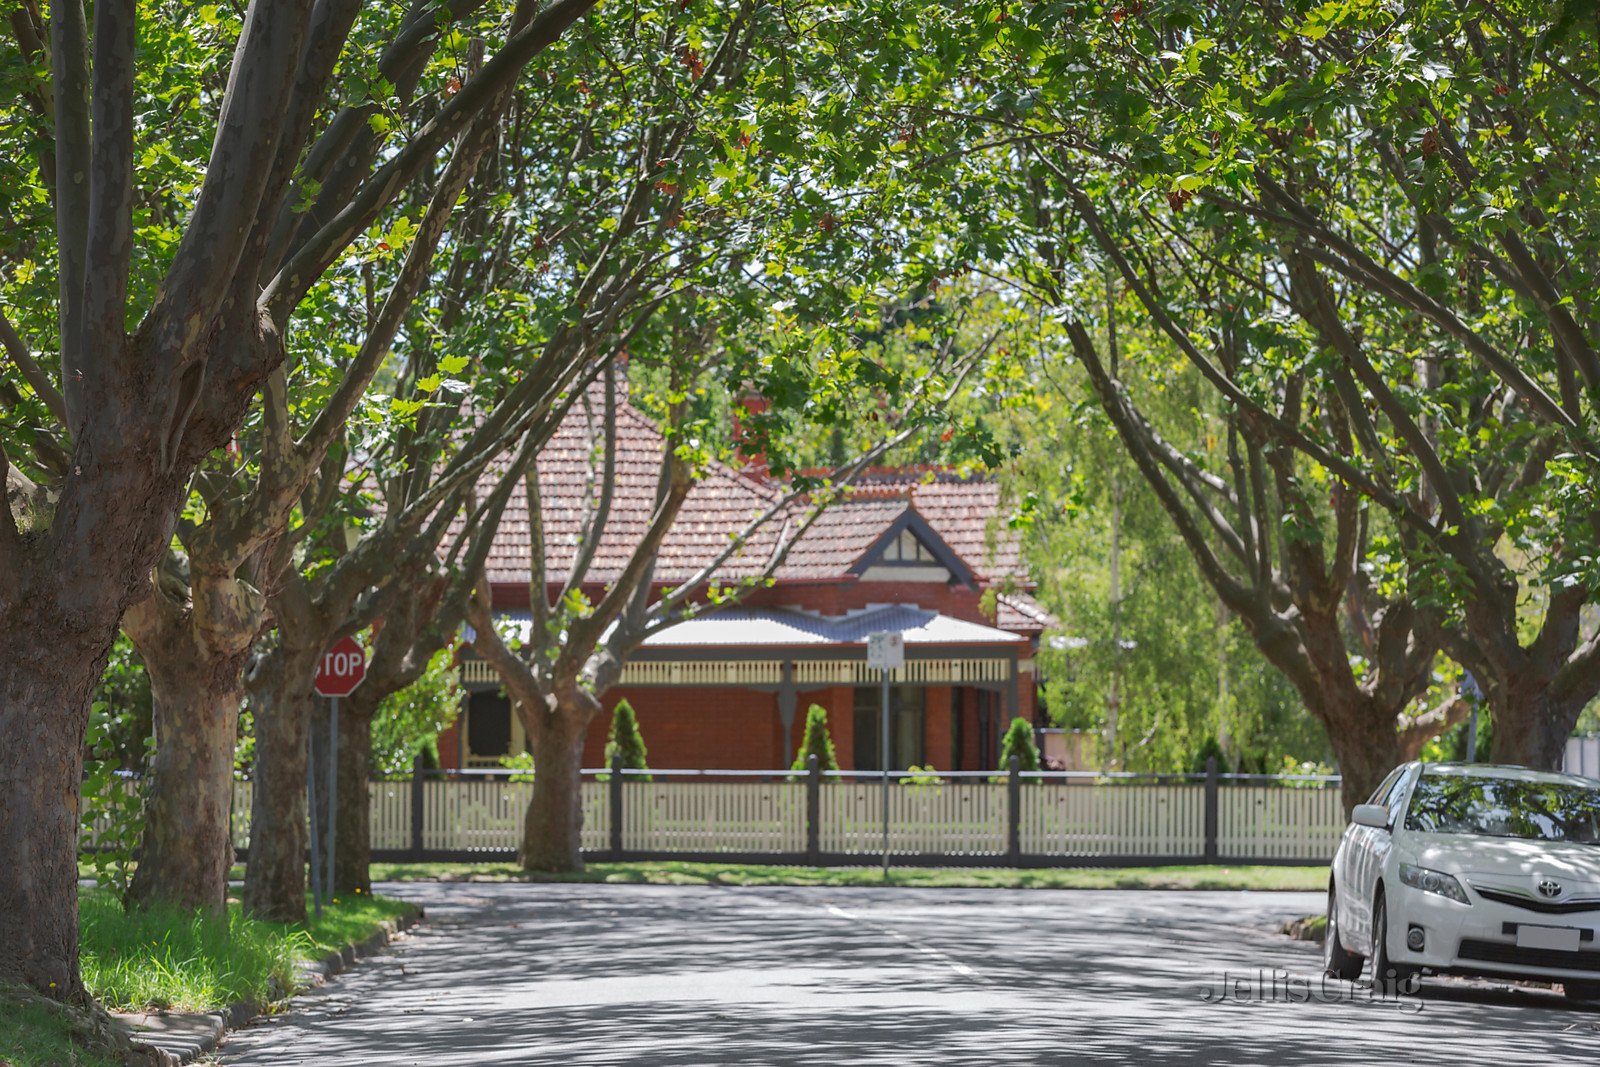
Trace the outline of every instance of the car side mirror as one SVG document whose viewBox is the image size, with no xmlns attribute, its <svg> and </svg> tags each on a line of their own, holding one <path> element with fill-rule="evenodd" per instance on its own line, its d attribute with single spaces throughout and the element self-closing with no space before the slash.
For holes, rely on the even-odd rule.
<svg viewBox="0 0 1600 1067">
<path fill-rule="evenodd" d="M 1352 812 L 1352 822 L 1358 825 L 1389 830 L 1389 820 L 1388 809 L 1382 804 L 1360 804 L 1355 806 Z"/>
</svg>

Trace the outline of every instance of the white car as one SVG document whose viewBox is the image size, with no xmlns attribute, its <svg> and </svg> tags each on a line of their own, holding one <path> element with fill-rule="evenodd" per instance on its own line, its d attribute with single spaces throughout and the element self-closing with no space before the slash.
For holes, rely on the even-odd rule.
<svg viewBox="0 0 1600 1067">
<path fill-rule="evenodd" d="M 1357 805 L 1332 863 L 1324 954 L 1327 975 L 1354 981 L 1370 957 L 1374 982 L 1409 992 L 1422 973 L 1467 973 L 1561 983 L 1570 999 L 1600 1000 L 1600 781 L 1506 766 L 1410 763 L 1393 770 L 1366 804 Z"/>
</svg>

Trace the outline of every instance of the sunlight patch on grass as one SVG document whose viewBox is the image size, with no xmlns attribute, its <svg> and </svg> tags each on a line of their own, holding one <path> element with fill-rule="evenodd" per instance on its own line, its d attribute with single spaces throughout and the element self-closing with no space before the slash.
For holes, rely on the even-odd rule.
<svg viewBox="0 0 1600 1067">
<path fill-rule="evenodd" d="M 1121 868 L 892 868 L 887 884 L 879 867 L 829 867 L 656 861 L 589 864 L 584 871 L 555 874 L 523 871 L 513 864 L 423 863 L 373 864 L 374 881 L 407 881 L 428 880 L 469 881 L 586 882 L 624 884 L 761 886 L 770 885 L 823 886 L 884 886 L 968 888 L 1258 890 L 1318 890 L 1326 886 L 1326 868 L 1259 865 L 1213 865 Z"/>
<path fill-rule="evenodd" d="M 26 990 L 0 988 L 0 1063 L 16 1067 L 115 1067 L 117 1060 L 103 1034 L 99 1033 L 89 1013 L 52 1002 Z M 85 1045 L 104 1047 L 102 1052 L 86 1051 Z"/>
<path fill-rule="evenodd" d="M 370 936 L 382 922 L 415 910 L 410 905 L 374 897 L 342 898 L 307 926 L 267 923 L 246 917 L 237 902 L 230 902 L 225 915 L 198 914 L 160 905 L 126 912 L 114 896 L 87 888 L 80 893 L 81 963 L 85 985 L 101 1003 L 111 1010 L 141 1010 L 154 1007 L 190 1011 L 212 1011 L 240 1001 L 268 1002 L 292 992 L 298 961 L 322 957 Z"/>
</svg>

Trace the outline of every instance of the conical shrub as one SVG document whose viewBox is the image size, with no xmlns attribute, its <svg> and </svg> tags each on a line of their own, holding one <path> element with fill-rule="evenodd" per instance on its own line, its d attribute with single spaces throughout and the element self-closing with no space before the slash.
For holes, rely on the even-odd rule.
<svg viewBox="0 0 1600 1067">
<path fill-rule="evenodd" d="M 797 771 L 807 771 L 807 757 L 814 753 L 818 756 L 819 768 L 824 771 L 839 770 L 834 745 L 828 730 L 826 709 L 813 703 L 808 710 L 800 750 L 790 769 Z"/>
<path fill-rule="evenodd" d="M 613 756 L 620 753 L 622 767 L 631 770 L 647 770 L 647 750 L 640 731 L 635 711 L 627 700 L 623 699 L 618 702 L 613 714 L 604 755 L 606 768 L 612 767 Z M 642 778 L 635 776 L 634 780 L 650 780 L 647 776 Z"/>
</svg>

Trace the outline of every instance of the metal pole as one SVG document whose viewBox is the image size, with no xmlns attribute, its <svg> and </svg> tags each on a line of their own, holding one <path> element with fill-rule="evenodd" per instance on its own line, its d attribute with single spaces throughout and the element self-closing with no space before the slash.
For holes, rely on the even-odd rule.
<svg viewBox="0 0 1600 1067">
<path fill-rule="evenodd" d="M 1471 709 L 1472 707 L 1467 737 L 1467 749 L 1466 762 L 1476 762 L 1476 750 L 1478 726 L 1478 700 L 1472 700 Z"/>
<path fill-rule="evenodd" d="M 886 882 L 889 876 L 890 826 L 889 772 L 890 758 L 890 689 L 889 682 L 890 672 L 887 668 L 882 670 L 881 688 L 882 698 L 881 721 L 881 744 L 880 753 L 882 774 L 883 877 Z"/>
<path fill-rule="evenodd" d="M 315 746 L 312 732 L 308 730 L 307 741 L 307 764 L 306 779 L 308 810 L 310 885 L 316 917 L 320 919 L 322 912 L 321 879 L 321 857 L 319 840 L 315 782 Z"/>
<path fill-rule="evenodd" d="M 329 902 L 333 901 L 337 812 L 336 808 L 338 763 L 337 759 L 338 741 L 338 717 L 339 699 L 331 696 L 327 778 L 327 837 L 326 888 L 324 896 Z"/>
</svg>

